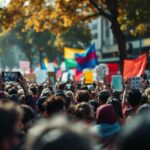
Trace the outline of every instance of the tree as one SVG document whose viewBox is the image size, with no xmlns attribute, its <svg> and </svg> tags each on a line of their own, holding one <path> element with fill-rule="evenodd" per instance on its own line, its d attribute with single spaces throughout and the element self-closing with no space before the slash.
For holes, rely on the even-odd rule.
<svg viewBox="0 0 150 150">
<path fill-rule="evenodd" d="M 113 34 L 116 39 L 118 46 L 119 52 L 121 73 L 123 70 L 123 62 L 126 57 L 126 38 L 123 31 L 120 29 L 124 29 L 131 25 L 136 31 L 141 30 L 139 31 L 145 30 L 145 23 L 147 28 L 147 22 L 140 22 L 143 21 L 143 17 L 145 18 L 144 20 L 149 20 L 146 18 L 150 16 L 149 9 L 149 5 L 148 0 L 90 0 L 52 0 L 11 0 L 10 4 L 5 8 L 1 10 L 2 27 L 4 24 L 4 30 L 8 30 L 12 27 L 16 25 L 19 20 L 24 20 L 25 24 L 25 29 L 30 28 L 34 28 L 36 32 L 41 32 L 45 30 L 50 30 L 57 34 L 59 34 L 66 30 L 74 24 L 83 21 L 89 20 L 96 17 L 101 16 L 105 17 L 107 19 L 111 22 L 111 27 Z M 134 33 L 132 29 L 131 32 Z"/>
<path fill-rule="evenodd" d="M 21 22 L 12 30 L 6 34 L 0 37 L 0 48 L 4 49 L 5 51 L 7 46 L 9 49 L 14 45 L 16 46 L 24 52 L 27 58 L 30 62 L 32 68 L 34 61 L 35 57 L 39 57 L 39 63 L 42 64 L 43 60 L 44 57 L 48 57 L 49 61 L 53 61 L 55 57 L 60 58 L 63 56 L 63 50 L 65 46 L 69 47 L 80 48 L 84 48 L 89 46 L 90 45 L 91 37 L 88 26 L 84 25 L 85 24 L 79 25 L 81 24 L 75 25 L 61 35 L 57 35 L 51 34 L 53 33 L 48 30 L 46 30 L 42 32 L 37 32 L 31 28 L 30 28 L 26 31 L 21 32 L 22 29 L 24 24 Z"/>
</svg>

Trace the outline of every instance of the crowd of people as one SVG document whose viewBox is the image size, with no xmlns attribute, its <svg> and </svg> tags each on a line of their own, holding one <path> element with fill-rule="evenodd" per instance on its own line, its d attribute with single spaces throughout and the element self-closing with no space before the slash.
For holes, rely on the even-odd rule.
<svg viewBox="0 0 150 150">
<path fill-rule="evenodd" d="M 106 82 L 94 82 L 93 84 L 87 85 L 81 82 L 70 81 L 66 83 L 58 82 L 53 86 L 48 82 L 44 82 L 43 84 L 39 85 L 33 82 L 27 82 L 22 75 L 17 82 L 3 82 L 2 78 L 0 78 L 0 150 L 76 150 L 142 150 L 150 148 L 150 136 L 149 138 L 150 130 L 150 93 L 149 82 L 145 79 L 143 79 L 142 89 L 131 89 L 128 80 L 123 83 L 123 92 L 114 91 L 110 84 Z"/>
</svg>

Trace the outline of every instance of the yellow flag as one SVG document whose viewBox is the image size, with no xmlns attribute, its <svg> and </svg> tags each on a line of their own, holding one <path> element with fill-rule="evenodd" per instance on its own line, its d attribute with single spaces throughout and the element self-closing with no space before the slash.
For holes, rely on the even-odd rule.
<svg viewBox="0 0 150 150">
<path fill-rule="evenodd" d="M 85 51 L 86 50 L 80 49 L 69 48 L 65 47 L 64 50 L 64 58 L 69 59 L 74 59 L 75 57 L 74 58 L 75 53 L 81 53 Z"/>
</svg>

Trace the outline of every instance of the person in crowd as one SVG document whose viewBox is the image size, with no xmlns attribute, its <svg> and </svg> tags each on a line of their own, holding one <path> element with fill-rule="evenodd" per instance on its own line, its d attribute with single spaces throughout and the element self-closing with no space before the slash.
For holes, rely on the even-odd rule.
<svg viewBox="0 0 150 150">
<path fill-rule="evenodd" d="M 130 106 L 129 108 L 125 108 L 123 112 L 124 117 L 127 118 L 129 116 L 130 116 L 134 115 L 141 104 L 141 92 L 139 90 L 135 89 L 131 89 L 128 94 L 127 96 L 127 100 Z"/>
<path fill-rule="evenodd" d="M 88 90 L 81 90 L 77 91 L 77 92 L 75 96 L 76 102 L 78 103 L 85 102 L 89 102 L 90 98 L 90 94 L 89 94 Z"/>
<path fill-rule="evenodd" d="M 82 103 L 77 104 L 75 108 L 75 112 L 74 113 L 76 117 L 79 121 L 83 121 L 88 125 L 90 125 L 93 121 L 95 116 L 94 115 L 94 110 L 93 106 L 86 102 L 82 102 Z"/>
<path fill-rule="evenodd" d="M 110 96 L 110 92 L 107 90 L 101 90 L 103 91 L 99 92 L 98 97 L 98 101 L 100 105 L 106 104 L 108 100 L 108 99 Z"/>
<path fill-rule="evenodd" d="M 70 150 L 93 150 L 92 140 L 90 139 L 90 135 L 88 134 L 88 130 L 84 128 L 80 125 L 76 125 L 65 120 L 64 120 L 63 116 L 59 117 L 56 117 L 51 120 L 44 121 L 39 123 L 33 128 L 29 131 L 29 133 L 27 137 L 26 148 L 26 150 Z"/>
<path fill-rule="evenodd" d="M 22 130 L 26 132 L 29 130 L 27 129 L 29 129 L 33 126 L 36 116 L 34 111 L 30 106 L 26 105 L 21 105 L 21 107 L 23 111 L 22 126 Z"/>
<path fill-rule="evenodd" d="M 0 102 L 0 135 L 0 150 L 14 150 L 19 146 L 21 142 L 19 138 L 20 128 L 22 117 L 23 114 L 21 108 L 17 104 L 12 102 L 8 99 L 7 99 Z"/>
<path fill-rule="evenodd" d="M 150 117 L 149 112 L 146 112 L 141 114 L 137 116 L 136 116 L 127 122 L 123 128 L 122 129 L 118 137 L 118 140 L 116 142 L 115 150 L 146 150 L 150 149 L 150 130 L 149 125 L 150 127 Z"/>
<path fill-rule="evenodd" d="M 60 96 L 53 96 L 49 98 L 44 102 L 44 105 L 46 114 L 45 115 L 49 117 L 53 116 L 54 115 L 60 113 L 58 114 L 62 114 L 66 112 L 66 107 L 64 99 Z"/>
<path fill-rule="evenodd" d="M 120 126 L 119 121 L 117 118 L 115 111 L 112 105 L 110 104 L 104 104 L 98 107 L 100 108 L 97 109 L 96 116 L 96 125 L 92 128 L 93 132 L 95 130 L 96 133 L 99 138 L 99 141 L 102 146 L 101 145 L 101 149 L 108 149 L 108 150 L 112 149 L 114 142 L 120 130 Z"/>
</svg>

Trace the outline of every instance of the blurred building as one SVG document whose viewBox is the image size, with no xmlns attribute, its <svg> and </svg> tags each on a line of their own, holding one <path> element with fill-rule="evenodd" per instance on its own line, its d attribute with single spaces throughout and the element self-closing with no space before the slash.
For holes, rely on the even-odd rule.
<svg viewBox="0 0 150 150">
<path fill-rule="evenodd" d="M 106 19 L 102 17 L 99 17 L 91 22 L 90 25 L 89 24 L 92 34 L 93 38 L 91 42 L 94 43 L 95 43 L 98 57 L 99 58 L 99 62 L 118 62 L 119 60 L 118 53 L 119 55 L 118 48 L 118 47 L 115 39 L 113 35 L 111 30 L 111 26 L 110 22 Z M 146 52 L 150 55 L 149 51 L 150 47 L 150 33 L 148 33 L 143 36 L 132 37 L 131 35 L 127 35 L 127 43 L 126 47 L 127 51 L 127 57 L 129 58 L 133 58 L 137 57 L 140 53 L 145 52 Z"/>
</svg>

